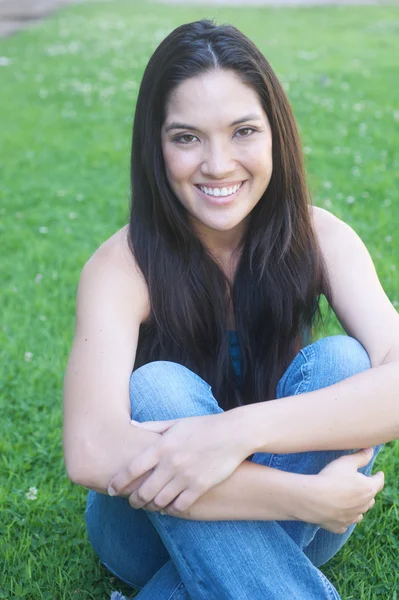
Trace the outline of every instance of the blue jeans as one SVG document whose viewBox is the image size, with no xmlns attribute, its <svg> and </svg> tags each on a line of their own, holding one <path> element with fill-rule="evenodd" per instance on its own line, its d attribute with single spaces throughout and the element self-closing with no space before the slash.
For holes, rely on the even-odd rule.
<svg viewBox="0 0 399 600">
<path fill-rule="evenodd" d="M 145 600 L 340 600 L 337 591 L 317 567 L 329 560 L 343 545 L 354 529 L 354 524 L 343 534 L 334 534 L 315 525 L 297 521 L 206 521 L 186 520 L 142 509 L 132 509 L 126 498 L 111 497 L 89 490 L 86 513 L 86 520 L 90 542 L 101 561 L 109 570 L 130 585 L 140 589 L 137 599 Z M 222 412 L 207 383 L 187 368 L 174 362 L 156 361 L 142 366 L 131 374 L 130 393 L 133 418 L 139 421 L 171 419 Z M 325 338 L 303 348 L 294 359 L 278 383 L 276 398 L 296 395 L 323 388 L 371 367 L 368 355 L 360 343 L 351 337 L 339 335 Z M 253 454 L 252 461 L 289 472 L 315 474 L 335 458 L 353 451 L 316 451 L 294 454 Z M 369 476 L 376 456 L 382 446 L 377 446 L 369 464 L 359 470 Z"/>
</svg>

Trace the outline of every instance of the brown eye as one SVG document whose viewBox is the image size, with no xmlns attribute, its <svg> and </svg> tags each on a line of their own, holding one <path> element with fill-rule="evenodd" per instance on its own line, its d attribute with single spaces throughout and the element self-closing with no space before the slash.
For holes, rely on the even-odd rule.
<svg viewBox="0 0 399 600">
<path fill-rule="evenodd" d="M 181 144 L 185 144 L 187 145 L 191 143 L 189 139 L 189 141 L 187 141 L 187 138 L 193 138 L 197 137 L 191 134 L 185 134 L 174 138 L 174 141 Z M 186 141 L 182 141 L 185 139 L 186 139 Z"/>
<path fill-rule="evenodd" d="M 245 132 L 249 132 L 251 133 L 256 131 L 255 129 L 246 127 L 247 128 L 241 128 L 241 129 L 236 132 L 238 133 Z M 244 137 L 250 137 L 250 135 L 239 135 L 238 137 L 246 138 Z"/>
</svg>

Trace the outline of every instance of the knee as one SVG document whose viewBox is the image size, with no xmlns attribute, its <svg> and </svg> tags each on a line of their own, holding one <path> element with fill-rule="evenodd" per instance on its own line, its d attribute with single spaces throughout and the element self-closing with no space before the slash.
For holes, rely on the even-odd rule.
<svg viewBox="0 0 399 600">
<path fill-rule="evenodd" d="M 211 386 L 204 380 L 185 366 L 171 361 L 154 361 L 144 365 L 131 373 L 129 388 L 132 416 L 137 421 L 154 420 L 164 420 L 194 416 L 216 411 L 213 403 L 217 404 L 211 393 Z"/>
<path fill-rule="evenodd" d="M 337 335 L 324 338 L 312 344 L 312 357 L 314 361 L 318 361 L 328 369 L 335 369 L 339 371 L 342 379 L 371 368 L 371 364 L 370 359 L 366 351 L 359 341 L 350 336 L 344 335 Z"/>
<path fill-rule="evenodd" d="M 357 340 L 352 337 L 343 335 L 337 335 L 324 338 L 307 347 L 302 350 L 306 358 L 310 372 L 310 379 L 313 380 L 313 386 L 317 388 L 326 387 L 350 377 L 356 374 L 371 368 L 370 359 L 365 349 Z"/>
<path fill-rule="evenodd" d="M 285 372 L 277 387 L 277 397 L 284 397 L 288 395 L 294 395 L 327 387 L 372 367 L 369 357 L 363 346 L 354 338 L 344 335 L 337 335 L 324 338 L 302 349 Z"/>
</svg>

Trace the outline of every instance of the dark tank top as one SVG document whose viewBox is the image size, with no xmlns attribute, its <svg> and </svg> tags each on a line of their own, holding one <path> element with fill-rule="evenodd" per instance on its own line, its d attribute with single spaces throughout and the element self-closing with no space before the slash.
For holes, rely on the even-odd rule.
<svg viewBox="0 0 399 600">
<path fill-rule="evenodd" d="M 230 330 L 228 331 L 229 341 L 229 350 L 232 363 L 235 374 L 237 378 L 238 382 L 240 382 L 241 374 L 241 357 L 240 350 L 237 333 L 234 331 Z"/>
</svg>

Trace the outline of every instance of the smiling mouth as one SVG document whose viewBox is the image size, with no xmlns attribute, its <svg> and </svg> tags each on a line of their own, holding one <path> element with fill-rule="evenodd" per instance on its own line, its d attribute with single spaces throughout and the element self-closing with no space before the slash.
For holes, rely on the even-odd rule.
<svg viewBox="0 0 399 600">
<path fill-rule="evenodd" d="M 203 194 L 210 198 L 214 198 L 220 200 L 218 201 L 225 199 L 229 199 L 236 194 L 241 188 L 244 185 L 245 181 L 240 182 L 242 183 L 233 186 L 229 186 L 219 188 L 217 187 L 210 187 L 203 185 L 195 184 L 195 187 L 200 190 Z"/>
<path fill-rule="evenodd" d="M 216 196 L 206 193 L 202 188 L 211 189 L 206 186 L 200 186 L 195 183 L 195 186 L 202 197 L 207 199 L 210 203 L 216 206 L 221 206 L 225 204 L 229 204 L 234 201 L 237 195 L 239 195 L 247 180 L 241 182 L 240 186 L 232 186 L 233 189 L 238 188 L 235 192 L 228 194 Z M 230 191 L 232 188 L 218 188 L 223 189 Z"/>
</svg>

